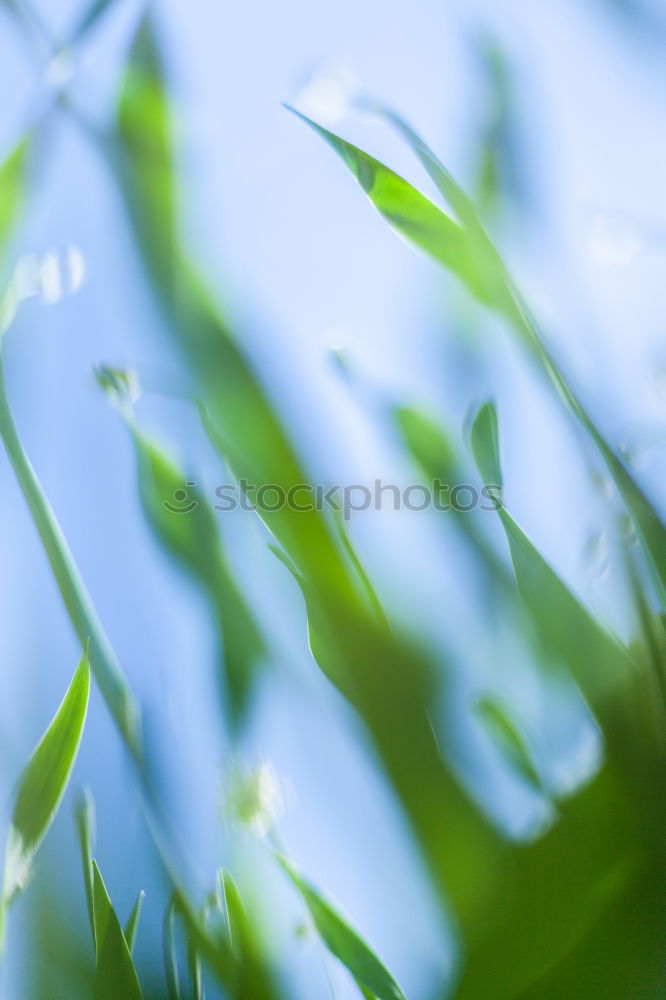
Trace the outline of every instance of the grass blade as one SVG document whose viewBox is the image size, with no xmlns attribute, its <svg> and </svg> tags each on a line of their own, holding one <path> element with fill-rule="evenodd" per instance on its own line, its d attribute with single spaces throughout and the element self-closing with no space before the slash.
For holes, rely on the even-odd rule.
<svg viewBox="0 0 666 1000">
<path fill-rule="evenodd" d="M 94 995 L 96 1000 L 138 1000 L 142 998 L 141 989 L 128 944 L 112 905 L 98 866 L 93 858 L 94 908 L 96 944 L 96 969 Z"/>
<path fill-rule="evenodd" d="M 141 890 L 132 909 L 124 931 L 125 938 L 131 955 L 133 952 L 134 944 L 145 896 L 145 892 Z"/>
<path fill-rule="evenodd" d="M 480 698 L 475 705 L 475 710 L 485 729 L 517 773 L 534 789 L 539 792 L 544 792 L 543 784 L 525 736 L 508 708 L 491 695 L 487 695 Z"/>
<path fill-rule="evenodd" d="M 87 645 L 90 665 L 109 709 L 131 753 L 138 759 L 141 753 L 140 716 L 138 706 L 120 667 L 99 619 L 60 526 L 20 440 L 10 408 L 5 385 L 2 358 L 0 353 L 0 434 L 17 479 L 41 539 L 66 608 L 81 643 Z"/>
<path fill-rule="evenodd" d="M 163 954 L 168 1000 L 181 1000 L 180 982 L 174 928 L 175 905 L 172 897 L 165 912 L 162 931 Z"/>
<path fill-rule="evenodd" d="M 623 692 L 628 695 L 636 675 L 635 667 L 627 651 L 599 625 L 560 579 L 511 517 L 503 505 L 498 512 L 508 541 L 519 590 L 541 636 L 547 653 L 559 655 L 568 666 L 608 736 L 616 730 L 618 700 Z M 497 414 L 494 405 L 487 403 L 480 408 L 471 426 L 470 441 L 482 477 L 502 485 Z"/>
<path fill-rule="evenodd" d="M 36 748 L 20 779 L 6 848 L 3 891 L 3 907 L 9 904 L 26 884 L 34 857 L 54 817 L 66 788 L 77 753 L 86 717 L 90 684 L 89 661 L 83 656 L 60 707 Z"/>
<path fill-rule="evenodd" d="M 86 792 L 77 805 L 75 811 L 75 816 L 80 846 L 87 906 L 92 938 L 95 944 L 94 886 L 92 864 L 92 857 L 95 841 L 95 812 L 93 799 L 89 792 Z"/>
<path fill-rule="evenodd" d="M 195 482 L 188 481 L 187 475 L 166 453 L 137 426 L 132 405 L 136 396 L 135 381 L 131 374 L 104 366 L 96 370 L 97 381 L 110 396 L 124 418 L 131 435 L 137 461 L 140 500 L 144 514 L 150 528 L 167 553 L 182 568 L 196 579 L 207 597 L 219 636 L 219 686 L 229 725 L 235 729 L 244 721 L 254 685 L 265 654 L 264 643 L 257 623 L 233 576 L 224 552 L 216 518 L 210 505 Z"/>
<path fill-rule="evenodd" d="M 291 862 L 281 854 L 275 854 L 279 864 L 301 896 L 309 911 L 315 926 L 323 942 L 331 953 L 348 969 L 365 995 L 381 1000 L 405 1000 L 404 995 L 391 975 L 377 956 L 334 906 L 307 880 L 299 873 Z"/>
</svg>

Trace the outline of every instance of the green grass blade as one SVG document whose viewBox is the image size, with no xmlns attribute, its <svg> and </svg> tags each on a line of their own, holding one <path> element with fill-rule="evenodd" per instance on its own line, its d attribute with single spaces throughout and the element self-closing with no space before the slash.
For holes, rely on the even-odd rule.
<svg viewBox="0 0 666 1000">
<path fill-rule="evenodd" d="M 489 735 L 499 748 L 505 758 L 519 775 L 534 789 L 539 792 L 543 792 L 543 785 L 539 771 L 535 764 L 528 742 L 520 726 L 515 720 L 511 711 L 494 696 L 486 695 L 476 701 L 475 711 Z"/>
<path fill-rule="evenodd" d="M 142 889 L 138 895 L 127 922 L 124 933 L 130 953 L 133 953 L 135 939 L 145 897 L 145 893 Z"/>
<path fill-rule="evenodd" d="M 218 875 L 220 891 L 223 904 L 225 917 L 231 948 L 235 951 L 239 951 L 247 919 L 238 887 L 230 872 L 222 868 Z"/>
<path fill-rule="evenodd" d="M 282 995 L 278 980 L 263 958 L 251 926 L 241 911 L 236 911 L 234 917 L 237 933 L 233 951 L 229 941 L 228 928 L 212 929 L 205 926 L 182 892 L 175 892 L 174 897 L 174 908 L 181 918 L 191 947 L 194 948 L 230 1000 L 278 1000 Z"/>
<path fill-rule="evenodd" d="M 275 854 L 278 862 L 306 904 L 318 933 L 329 951 L 347 968 L 363 991 L 377 1000 L 405 1000 L 404 994 L 379 958 L 339 912 L 314 886 L 299 873 L 291 862 L 281 854 Z"/>
<path fill-rule="evenodd" d="M 293 109 L 289 109 L 317 132 L 336 152 L 354 175 L 371 202 L 398 234 L 411 244 L 433 258 L 457 276 L 476 298 L 486 305 L 503 310 L 507 307 L 505 286 L 502 280 L 498 280 L 494 269 L 489 269 L 485 254 L 480 256 L 476 245 L 460 224 L 446 214 L 400 175 L 364 151 L 317 124 Z"/>
<path fill-rule="evenodd" d="M 176 176 L 171 147 L 170 108 L 165 86 L 162 60 L 152 18 L 146 14 L 140 25 L 130 52 L 117 106 L 117 141 L 124 156 L 119 177 L 130 206 L 133 225 L 154 279 L 162 289 L 169 289 L 169 298 L 175 286 L 177 253 L 176 199 Z"/>
<path fill-rule="evenodd" d="M 423 476 L 426 485 L 434 489 L 436 482 L 450 486 L 466 481 L 459 460 L 452 442 L 441 426 L 429 414 L 410 406 L 400 406 L 393 409 L 392 416 L 405 448 Z M 514 591 L 513 581 L 502 562 L 477 526 L 475 519 L 467 512 L 452 509 L 446 513 L 454 518 L 456 525 L 477 557 L 480 565 L 486 570 L 489 580 L 503 590 L 505 594 Z M 489 479 L 483 484 L 488 487 L 500 485 L 498 481 Z M 489 591 L 493 596 L 497 591 L 493 589 Z"/>
<path fill-rule="evenodd" d="M 139 491 L 143 512 L 152 531 L 170 557 L 197 580 L 207 597 L 219 635 L 220 654 L 219 684 L 229 724 L 235 729 L 244 721 L 255 681 L 265 655 L 265 646 L 257 623 L 235 580 L 224 553 L 216 517 L 210 504 L 195 483 L 189 482 L 186 474 L 166 453 L 137 426 L 132 407 L 135 393 L 133 375 L 104 366 L 96 370 L 97 380 L 118 407 L 131 434 L 137 460 Z"/>
<path fill-rule="evenodd" d="M 180 980 L 178 966 L 177 952 L 174 929 L 175 904 L 172 897 L 165 912 L 162 931 L 163 953 L 168 1000 L 181 1000 Z"/>
<path fill-rule="evenodd" d="M 29 153 L 29 139 L 25 138 L 19 142 L 0 165 L 0 249 L 4 249 L 22 212 L 25 194 L 25 183 L 27 162 Z"/>
<path fill-rule="evenodd" d="M 109 709 L 125 741 L 133 755 L 139 759 L 141 742 L 139 709 L 104 631 L 59 524 L 20 440 L 9 405 L 4 378 L 2 359 L 0 354 L 0 434 L 18 482 L 40 536 L 69 617 L 82 644 L 87 646 L 91 668 Z"/>
<path fill-rule="evenodd" d="M 6 850 L 3 891 L 3 906 L 10 902 L 22 889 L 28 879 L 33 859 L 54 817 L 66 788 L 80 743 L 87 711 L 90 683 L 89 662 L 83 656 L 66 694 L 56 714 L 32 755 L 20 778 Z"/>
<path fill-rule="evenodd" d="M 551 568 L 503 506 L 498 513 L 506 535 L 520 593 L 536 625 L 548 653 L 559 655 L 568 666 L 591 706 L 604 726 L 607 736 L 613 731 L 616 720 L 618 700 L 627 695 L 635 678 L 635 667 L 627 651 L 599 625 Z M 501 484 L 502 480 L 499 446 L 499 434 L 496 410 L 492 403 L 485 403 L 478 412 L 471 427 L 470 442 L 482 477 Z"/>
<path fill-rule="evenodd" d="M 96 941 L 96 967 L 94 993 L 95 1000 L 140 1000 L 143 996 L 128 944 L 112 905 L 97 864 L 93 859 L 94 906 Z"/>
<path fill-rule="evenodd" d="M 95 929 L 94 898 L 94 887 L 92 863 L 92 857 L 95 841 L 95 813 L 94 802 L 90 793 L 86 792 L 76 805 L 75 816 L 80 847 L 87 907 L 91 932 L 93 943 L 96 948 Z"/>
</svg>

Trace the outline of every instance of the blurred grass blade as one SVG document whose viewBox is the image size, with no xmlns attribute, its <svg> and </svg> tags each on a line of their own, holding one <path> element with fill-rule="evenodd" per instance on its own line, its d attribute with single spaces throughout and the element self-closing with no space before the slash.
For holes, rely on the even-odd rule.
<svg viewBox="0 0 666 1000">
<path fill-rule="evenodd" d="M 559 655 L 568 666 L 603 727 L 608 738 L 615 733 L 622 693 L 627 696 L 637 673 L 627 651 L 597 623 L 551 568 L 502 505 L 499 514 L 508 541 L 519 590 L 539 632 L 547 653 Z M 493 404 L 487 403 L 480 408 L 471 426 L 470 439 L 473 452 L 483 478 L 502 484 L 497 414 Z M 627 721 L 631 715 L 628 702 L 622 706 Z"/>
<path fill-rule="evenodd" d="M 29 149 L 29 139 L 25 138 L 18 142 L 0 166 L 0 254 L 4 255 L 7 243 L 20 216 L 24 204 L 26 172 Z"/>
<path fill-rule="evenodd" d="M 192 993 L 192 1000 L 203 1000 L 203 980 L 201 963 L 198 954 L 194 945 L 190 943 L 188 946 L 188 963 Z"/>
<path fill-rule="evenodd" d="M 163 953 L 168 1000 L 181 1000 L 180 982 L 178 966 L 177 950 L 175 941 L 174 926 L 175 905 L 172 897 L 165 912 L 162 931 Z"/>
<path fill-rule="evenodd" d="M 404 995 L 391 975 L 376 955 L 329 901 L 325 899 L 295 868 L 291 862 L 281 854 L 276 853 L 277 860 L 305 902 L 319 935 L 328 949 L 350 972 L 364 993 L 378 1000 L 405 1000 Z"/>
<path fill-rule="evenodd" d="M 92 938 L 95 945 L 94 886 L 92 864 L 92 858 L 95 842 L 95 813 L 94 802 L 90 793 L 86 791 L 75 807 L 75 816 L 80 847 L 87 905 Z"/>
<path fill-rule="evenodd" d="M 518 133 L 517 87 L 510 60 L 494 38 L 483 35 L 475 40 L 475 51 L 484 79 L 484 121 L 478 140 L 476 179 L 475 188 L 478 202 L 486 216 L 497 217 L 508 207 L 513 210 L 522 208 L 530 198 L 523 165 L 524 158 L 521 147 L 521 137 Z"/>
<path fill-rule="evenodd" d="M 230 872 L 222 868 L 218 874 L 221 897 L 224 905 L 224 911 L 231 949 L 235 951 L 239 949 L 242 938 L 244 926 L 247 920 L 238 888 Z"/>
<path fill-rule="evenodd" d="M 234 728 L 244 721 L 253 687 L 265 653 L 264 643 L 256 621 L 234 578 L 225 556 L 216 519 L 209 503 L 197 487 L 165 452 L 138 428 L 132 411 L 134 378 L 130 374 L 102 366 L 96 373 L 98 381 L 111 396 L 123 415 L 131 434 L 137 460 L 140 500 L 149 526 L 169 555 L 198 581 L 208 599 L 219 636 L 219 685 L 229 724 Z"/>
<path fill-rule="evenodd" d="M 509 709 L 493 696 L 487 695 L 478 699 L 475 705 L 475 710 L 488 734 L 517 773 L 536 791 L 543 792 L 544 787 L 527 741 L 520 727 L 514 719 Z"/>
<path fill-rule="evenodd" d="M 466 481 L 452 442 L 444 430 L 430 415 L 410 406 L 399 406 L 394 409 L 391 415 L 407 451 L 423 476 L 429 488 L 438 482 L 449 486 Z M 514 590 L 513 581 L 504 565 L 479 529 L 475 520 L 468 511 L 460 511 L 453 507 L 449 513 L 486 571 L 490 582 L 502 588 L 505 592 Z M 485 480 L 485 486 L 501 486 L 498 480 Z M 496 587 L 489 587 L 488 592 L 491 597 L 496 596 Z"/>
<path fill-rule="evenodd" d="M 94 908 L 96 943 L 96 966 L 94 995 L 96 1000 L 141 1000 L 142 996 L 141 989 L 128 944 L 112 905 L 98 866 L 93 858 Z"/>
<path fill-rule="evenodd" d="M 231 1000 L 279 1000 L 283 995 L 274 973 L 268 966 L 261 952 L 260 942 L 256 939 L 253 928 L 244 916 L 239 921 L 240 911 L 236 911 L 234 917 L 237 933 L 233 951 L 229 942 L 228 928 L 213 929 L 206 927 L 183 894 L 179 891 L 174 894 L 174 905 L 183 922 L 190 945 L 194 949 Z"/>
<path fill-rule="evenodd" d="M 94 30 L 103 19 L 107 12 L 113 7 L 116 0 L 92 0 L 92 1 L 82 15 L 70 37 L 68 48 L 79 44 L 84 40 L 85 36 Z"/>
<path fill-rule="evenodd" d="M 20 778 L 5 855 L 3 894 L 3 907 L 10 903 L 23 888 L 28 880 L 33 859 L 53 819 L 66 788 L 79 746 L 86 717 L 89 696 L 90 678 L 88 660 L 83 656 L 66 694 L 57 712 L 30 759 Z"/>
<path fill-rule="evenodd" d="M 173 289 L 175 285 L 175 266 L 177 258 L 175 166 L 172 161 L 169 104 L 164 82 L 164 72 L 152 18 L 149 13 L 143 19 L 136 34 L 127 62 L 117 110 L 117 128 L 118 140 L 125 156 L 120 172 L 120 179 L 129 202 L 133 224 L 154 279 L 162 289 Z"/>
<path fill-rule="evenodd" d="M 124 933 L 130 953 L 133 953 L 134 944 L 145 896 L 145 892 L 141 890 L 132 909 L 125 928 Z"/>
<path fill-rule="evenodd" d="M 220 635 L 221 685 L 230 723 L 236 725 L 244 719 L 252 689 L 266 651 L 257 623 L 238 587 L 223 552 L 218 526 L 209 504 L 197 488 L 187 487 L 188 512 L 181 510 L 173 498 L 184 492 L 185 474 L 170 459 L 142 434 L 135 430 L 133 435 L 138 459 L 140 491 L 143 509 L 152 528 L 170 554 L 200 582 L 208 596 Z"/>
<path fill-rule="evenodd" d="M 87 645 L 90 665 L 103 696 L 127 746 L 136 759 L 141 759 L 140 713 L 136 702 L 104 631 L 59 524 L 20 440 L 10 408 L 5 385 L 2 357 L 0 352 L 0 434 L 18 482 L 40 536 L 69 617 L 82 644 Z"/>
</svg>

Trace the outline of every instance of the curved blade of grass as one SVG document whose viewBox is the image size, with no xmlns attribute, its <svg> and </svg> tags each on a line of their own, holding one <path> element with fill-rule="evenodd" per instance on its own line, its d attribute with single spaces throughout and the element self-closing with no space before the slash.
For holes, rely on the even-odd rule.
<svg viewBox="0 0 666 1000">
<path fill-rule="evenodd" d="M 88 660 L 83 656 L 61 705 L 32 755 L 20 778 L 5 854 L 3 893 L 3 908 L 11 902 L 26 884 L 35 854 L 51 824 L 66 788 L 80 743 L 87 711 L 90 681 Z"/>
<path fill-rule="evenodd" d="M 507 538 L 519 590 L 548 651 L 557 653 L 570 668 L 579 686 L 603 725 L 607 736 L 615 730 L 619 692 L 627 695 L 636 674 L 635 667 L 627 651 L 597 623 L 542 557 L 503 506 L 498 513 Z M 482 477 L 493 476 L 495 482 L 502 483 L 497 415 L 494 405 L 486 403 L 479 410 L 471 426 L 470 441 Z"/>
<path fill-rule="evenodd" d="M 350 972 L 363 992 L 377 1000 L 405 1000 L 404 994 L 379 958 L 339 912 L 294 866 L 283 854 L 275 853 L 276 859 L 306 904 L 318 933 L 328 949 Z"/>
<path fill-rule="evenodd" d="M 470 239 L 465 229 L 394 171 L 362 150 L 319 125 L 292 108 L 287 108 L 319 134 L 335 151 L 351 171 L 372 203 L 399 235 L 453 272 L 468 288 L 475 298 L 494 308 L 506 309 L 506 292 L 503 282 L 495 280 L 494 270 L 488 268 L 485 256 L 480 257 L 475 242 Z"/>
<path fill-rule="evenodd" d="M 92 860 L 93 877 L 94 909 L 96 944 L 96 968 L 94 992 L 95 1000 L 141 1000 L 142 994 L 141 989 L 128 944 L 111 902 L 96 861 Z"/>
<path fill-rule="evenodd" d="M 518 774 L 536 791 L 544 792 L 543 783 L 524 734 L 507 707 L 494 696 L 487 695 L 479 698 L 475 705 L 475 711 L 489 735 Z"/>
<path fill-rule="evenodd" d="M 140 716 L 138 706 L 113 652 L 59 524 L 20 440 L 10 408 L 6 390 L 2 358 L 0 353 L 0 434 L 18 482 L 40 536 L 59 589 L 71 621 L 82 644 L 87 645 L 90 665 L 109 709 L 129 749 L 135 757 L 140 758 Z"/>
<path fill-rule="evenodd" d="M 326 140 L 349 167 L 373 203 L 396 231 L 436 260 L 460 279 L 479 302 L 504 316 L 546 373 L 565 402 L 590 435 L 614 479 L 637 528 L 660 588 L 662 599 L 666 603 L 666 527 L 654 507 L 600 431 L 559 367 L 524 303 L 500 256 L 485 232 L 471 200 L 425 143 L 399 116 L 379 106 L 372 109 L 384 116 L 402 135 L 417 155 L 457 217 L 457 223 L 386 166 L 356 147 L 298 113 L 294 112 Z"/>
</svg>

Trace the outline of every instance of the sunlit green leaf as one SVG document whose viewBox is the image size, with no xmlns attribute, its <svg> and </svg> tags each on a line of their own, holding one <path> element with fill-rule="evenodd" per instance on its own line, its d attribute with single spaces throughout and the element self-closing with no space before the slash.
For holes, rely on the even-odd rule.
<svg viewBox="0 0 666 1000">
<path fill-rule="evenodd" d="M 4 254 L 6 244 L 19 217 L 23 205 L 26 168 L 29 149 L 29 140 L 23 139 L 14 148 L 0 165 L 0 250 Z"/>
<path fill-rule="evenodd" d="M 152 17 L 148 14 L 142 22 L 130 52 L 119 98 L 117 117 L 118 139 L 125 157 L 120 176 L 130 203 L 133 224 L 145 253 L 147 264 L 162 287 L 173 287 L 175 278 L 174 267 L 178 255 L 175 246 L 176 237 L 175 178 L 171 153 L 171 132 L 168 100 L 164 83 L 163 66 Z"/>
<path fill-rule="evenodd" d="M 33 859 L 52 821 L 66 788 L 79 746 L 86 717 L 90 683 L 89 666 L 85 655 L 79 665 L 61 705 L 30 759 L 20 778 L 6 850 L 3 895 L 4 902 L 10 902 L 27 882 Z"/>
</svg>

